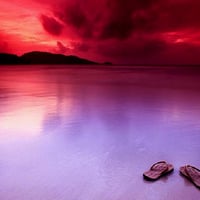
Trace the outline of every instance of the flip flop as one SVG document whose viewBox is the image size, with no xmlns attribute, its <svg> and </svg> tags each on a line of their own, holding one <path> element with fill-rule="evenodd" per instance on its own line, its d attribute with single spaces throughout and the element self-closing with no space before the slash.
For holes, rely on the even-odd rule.
<svg viewBox="0 0 200 200">
<path fill-rule="evenodd" d="M 200 169 L 199 169 L 195 167 L 190 165 L 188 165 L 180 167 L 180 170 L 179 170 L 181 174 L 190 180 L 196 187 L 200 189 Z"/>
<path fill-rule="evenodd" d="M 153 180 L 151 181 L 159 179 L 160 177 L 169 173 L 173 171 L 173 165 L 166 163 L 168 162 L 162 161 L 160 161 L 152 165 L 150 169 L 147 171 L 143 173 L 143 177 L 148 180 Z"/>
</svg>

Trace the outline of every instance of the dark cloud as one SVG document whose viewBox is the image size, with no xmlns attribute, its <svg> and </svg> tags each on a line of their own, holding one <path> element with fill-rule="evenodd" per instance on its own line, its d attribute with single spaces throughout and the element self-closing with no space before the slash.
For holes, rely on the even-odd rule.
<svg viewBox="0 0 200 200">
<path fill-rule="evenodd" d="M 69 1 L 64 1 L 53 8 L 53 12 L 55 16 L 65 24 L 68 29 L 70 27 L 75 30 L 78 35 L 83 38 L 108 39 L 112 38 L 125 39 L 131 36 L 132 32 L 136 31 L 144 27 L 150 27 L 149 23 L 150 24 L 154 23 L 157 17 L 159 17 L 155 9 L 155 5 L 160 3 L 161 0 L 114 0 L 104 0 L 100 3 L 96 1 L 88 0 L 82 1 L 78 0 L 74 0 L 73 3 Z"/>
<path fill-rule="evenodd" d="M 77 33 L 79 35 L 84 38 L 88 38 L 93 37 L 93 29 L 92 24 L 90 21 L 89 16 L 86 15 L 86 11 L 85 10 L 82 6 L 81 3 L 75 2 L 70 4 L 66 2 L 66 5 L 62 6 L 63 7 L 58 9 L 53 13 L 67 26 L 69 26 L 73 28 Z"/>
<path fill-rule="evenodd" d="M 159 60 L 165 62 L 181 62 L 181 57 L 185 56 L 183 60 L 192 62 L 192 57 L 195 61 L 193 54 L 198 57 L 196 52 L 200 52 L 198 48 L 195 44 L 186 44 L 189 42 L 183 40 L 182 44 L 175 43 L 177 42 L 164 37 L 169 33 L 174 33 L 178 40 L 182 33 L 188 33 L 191 31 L 196 32 L 200 31 L 200 11 L 199 13 L 200 4 L 200 0 L 104 0 L 100 1 L 96 0 L 58 0 L 57 3 L 52 6 L 52 14 L 56 17 L 54 18 L 43 16 L 41 21 L 46 31 L 54 35 L 59 35 L 63 29 L 70 31 L 64 33 L 71 33 L 65 37 L 70 38 L 72 34 L 76 35 L 77 40 L 72 45 L 74 49 L 80 52 L 86 52 L 91 49 L 102 56 L 114 59 L 125 63 L 142 62 L 150 62 L 154 60 Z M 62 24 L 62 25 L 56 20 L 57 18 Z M 186 37 L 190 38 L 190 43 L 192 39 L 186 35 Z M 59 45 L 62 50 L 61 45 Z"/>
<path fill-rule="evenodd" d="M 134 0 L 115 0 L 117 1 L 108 0 L 107 2 L 108 8 L 107 12 L 110 13 L 109 17 L 102 28 L 101 37 L 106 39 L 107 38 L 115 38 L 124 39 L 130 37 L 133 31 L 137 31 L 138 29 L 144 21 L 141 21 L 141 20 L 134 17 L 137 13 L 142 11 L 151 9 L 151 7 L 159 0 L 140 0 L 142 1 Z"/>
<path fill-rule="evenodd" d="M 199 10 L 200 6 L 200 1 L 195 0 L 189 1 L 191 0 L 181 0 L 183 1 L 178 0 L 174 1 L 170 0 L 165 0 L 161 1 L 161 0 L 155 4 L 145 9 L 141 9 L 136 11 L 133 16 L 134 20 L 133 21 L 135 25 L 137 28 L 136 30 L 152 32 L 161 32 L 178 31 L 188 29 L 198 29 L 200 28 L 200 24 L 199 22 L 200 18 L 200 14 Z"/>
<path fill-rule="evenodd" d="M 56 36 L 61 34 L 63 27 L 64 26 L 55 19 L 56 18 L 45 16 L 47 15 L 41 15 L 40 18 L 42 24 L 44 29 L 49 33 L 53 35 L 57 35 Z"/>
<path fill-rule="evenodd" d="M 54 14 L 67 26 L 71 26 L 76 32 L 81 37 L 85 38 L 108 39 L 112 38 L 125 39 L 129 38 L 134 32 L 143 31 L 157 32 L 158 31 L 170 31 L 189 27 L 200 28 L 200 14 L 199 10 L 200 6 L 200 2 L 197 0 L 189 1 L 191 0 L 175 0 L 177 1 L 168 0 L 104 0 L 103 3 L 95 2 L 91 0 L 82 1 L 78 0 L 74 0 L 73 2 L 67 1 L 62 1 L 62 4 L 53 9 Z"/>
<path fill-rule="evenodd" d="M 199 45 L 184 43 L 168 43 L 159 36 L 152 38 L 147 38 L 143 36 L 139 38 L 133 38 L 125 41 L 111 40 L 106 43 L 102 43 L 97 46 L 97 54 L 100 54 L 106 58 L 104 59 L 110 59 L 114 63 L 119 63 L 124 64 L 122 63 L 141 64 L 195 64 L 200 63 L 200 49 Z"/>
<path fill-rule="evenodd" d="M 74 48 L 76 50 L 82 52 L 88 52 L 89 48 L 90 50 L 90 45 L 83 42 L 72 42 L 71 44 Z"/>
<path fill-rule="evenodd" d="M 65 46 L 62 42 L 58 41 L 57 42 L 57 53 L 59 53 L 63 54 L 70 50 L 70 49 Z"/>
<path fill-rule="evenodd" d="M 131 36 L 132 32 L 135 31 L 142 26 L 142 23 L 146 21 L 146 25 L 148 23 L 148 19 L 142 19 L 142 17 L 133 17 L 138 15 L 138 13 L 142 11 L 147 12 L 152 9 L 155 4 L 161 0 L 121 0 L 104 0 L 103 3 L 95 2 L 91 0 L 82 1 L 76 0 L 72 2 L 68 1 L 61 1 L 61 6 L 54 7 L 53 10 L 54 15 L 66 25 L 72 27 L 80 37 L 85 38 L 105 39 L 116 38 L 121 39 L 125 39 Z M 149 16 L 145 16 L 146 18 Z"/>
<path fill-rule="evenodd" d="M 109 15 L 101 31 L 101 37 L 104 38 L 118 38 L 122 39 L 127 37 L 130 36 L 131 33 L 133 29 L 132 14 L 134 8 L 131 3 L 129 6 L 130 1 L 126 1 L 118 0 L 113 2 L 109 0 L 107 3 L 107 8 L 109 12 Z"/>
<path fill-rule="evenodd" d="M 168 3 L 167 5 L 167 3 L 163 6 L 161 11 L 162 13 L 162 15 L 159 21 L 161 25 L 162 21 L 164 26 L 165 23 L 165 27 L 163 27 L 167 30 L 175 30 L 192 28 L 195 29 L 200 28 L 200 22 L 199 24 L 200 18 L 200 14 L 199 10 L 200 6 L 200 1 L 196 1 L 196 0 L 191 1 L 187 0 L 187 1 Z"/>
<path fill-rule="evenodd" d="M 155 58 L 167 50 L 167 44 L 163 39 L 156 35 L 152 37 L 148 37 L 144 35 L 139 35 L 141 36 L 137 36 L 130 38 L 127 40 L 121 41 L 114 39 L 115 40 L 110 40 L 105 43 L 102 43 L 97 46 L 97 54 L 100 54 L 104 56 L 107 56 L 115 60 L 119 63 L 121 62 L 128 63 L 140 63 L 140 62 L 144 64 L 150 60 L 157 59 Z"/>
</svg>

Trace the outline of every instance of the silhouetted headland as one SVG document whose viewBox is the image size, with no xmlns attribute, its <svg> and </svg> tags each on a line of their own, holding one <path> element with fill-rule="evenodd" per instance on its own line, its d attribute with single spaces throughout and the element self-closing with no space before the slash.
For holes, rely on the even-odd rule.
<svg viewBox="0 0 200 200">
<path fill-rule="evenodd" d="M 18 55 L 4 53 L 0 53 L 0 63 L 1 65 L 10 64 L 21 64 L 21 60 L 20 57 L 16 56 Z"/>
<path fill-rule="evenodd" d="M 24 54 L 21 56 L 13 55 L 15 54 L 0 53 L 0 65 L 11 64 L 79 64 L 77 65 L 82 64 L 101 64 L 99 63 L 85 59 L 72 55 L 68 55 L 68 56 L 61 54 L 55 54 L 47 52 L 32 51 L 34 52 L 29 52 Z"/>
</svg>

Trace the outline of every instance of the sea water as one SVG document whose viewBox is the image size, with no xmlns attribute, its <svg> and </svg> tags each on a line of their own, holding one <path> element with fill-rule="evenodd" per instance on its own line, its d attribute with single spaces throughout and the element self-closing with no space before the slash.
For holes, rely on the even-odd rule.
<svg viewBox="0 0 200 200">
<path fill-rule="evenodd" d="M 200 191 L 187 180 L 179 175 L 179 167 L 186 164 L 190 164 L 200 168 L 200 71 L 197 67 L 165 66 L 138 67 L 134 66 L 39 66 L 1 66 L 0 73 L 0 200 L 152 200 L 176 200 L 180 199 L 189 200 L 196 200 L 200 198 Z M 153 183 L 143 180 L 142 174 L 154 163 L 161 160 L 165 160 L 174 165 L 174 172 Z"/>
</svg>

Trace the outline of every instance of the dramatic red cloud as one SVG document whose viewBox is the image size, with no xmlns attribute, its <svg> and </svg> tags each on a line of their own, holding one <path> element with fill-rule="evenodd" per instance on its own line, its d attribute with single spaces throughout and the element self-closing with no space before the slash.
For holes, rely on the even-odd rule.
<svg viewBox="0 0 200 200">
<path fill-rule="evenodd" d="M 41 22 L 45 30 L 49 33 L 53 35 L 60 35 L 62 31 L 63 27 L 62 24 L 61 24 L 55 19 L 54 18 L 43 15 L 41 15 L 40 20 L 41 18 Z"/>
<path fill-rule="evenodd" d="M 14 0 L 10 3 L 6 0 L 1 0 L 0 3 L 1 10 L 0 15 L 0 35 L 1 39 L 0 44 L 0 51 L 21 54 L 27 51 L 37 50 L 50 51 L 56 53 L 73 54 L 97 61 L 111 61 L 115 63 L 156 64 L 196 64 L 200 63 L 200 11 L 200 0 L 104 0 L 100 1 L 96 0 L 56 0 Z"/>
</svg>

